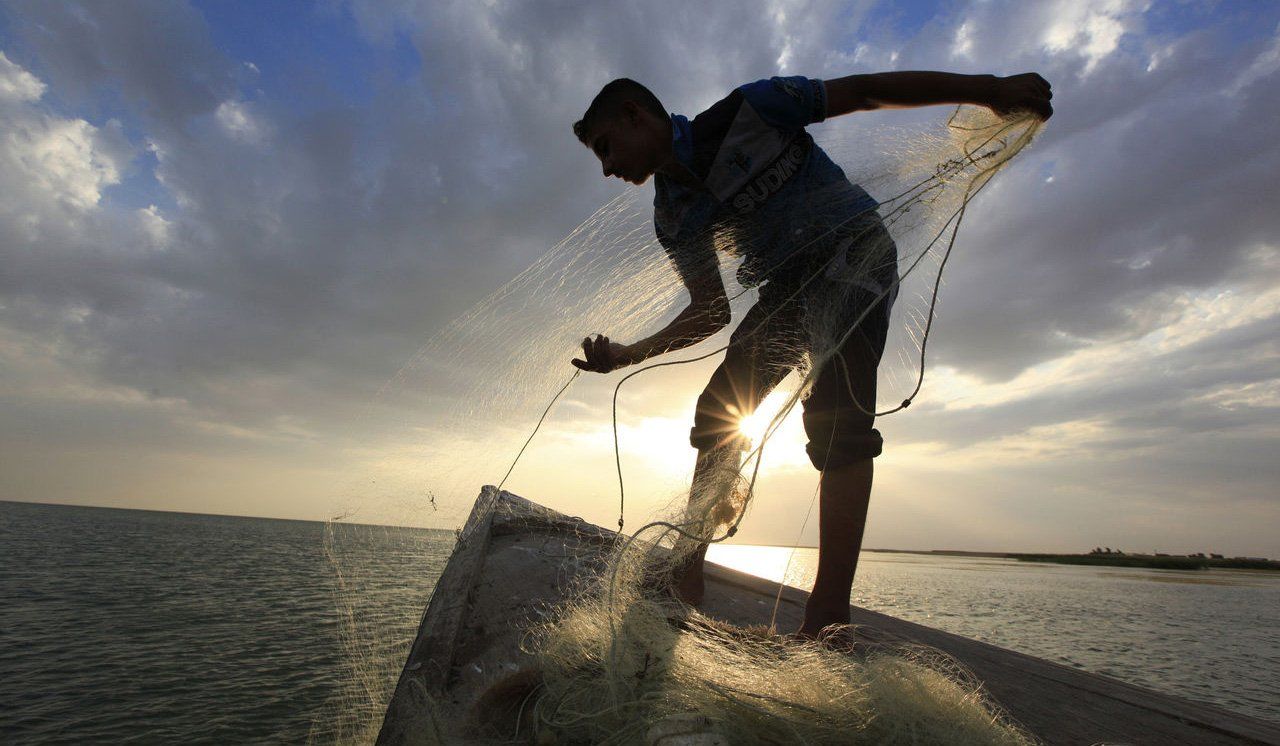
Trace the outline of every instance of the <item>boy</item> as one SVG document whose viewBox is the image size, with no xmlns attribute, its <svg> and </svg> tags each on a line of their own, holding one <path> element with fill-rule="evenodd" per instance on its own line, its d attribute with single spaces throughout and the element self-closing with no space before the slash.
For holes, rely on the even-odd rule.
<svg viewBox="0 0 1280 746">
<path fill-rule="evenodd" d="M 1046 120 L 1052 113 L 1050 84 L 1034 72 L 1004 78 L 930 72 L 887 72 L 822 81 L 803 77 L 775 78 L 741 86 L 694 119 L 669 114 L 648 88 L 625 78 L 606 84 L 573 130 L 600 160 L 604 173 L 638 185 L 655 177 L 655 231 L 688 291 L 691 302 L 663 330 L 626 346 L 601 335 L 583 340 L 583 357 L 571 362 L 580 369 L 603 373 L 700 342 L 730 323 L 730 307 L 717 265 L 716 246 L 731 245 L 744 257 L 737 276 L 745 286 L 760 285 L 760 297 L 733 334 L 725 358 L 699 398 L 689 441 L 698 450 L 691 495 L 697 495 L 728 469 L 737 471 L 742 443 L 737 426 L 802 358 L 803 329 L 817 297 L 811 278 L 821 276 L 839 252 L 847 265 L 857 265 L 863 290 L 844 298 L 846 323 L 866 315 L 829 364 L 821 368 L 803 405 L 808 455 L 820 473 L 819 568 L 799 635 L 816 638 L 826 626 L 849 623 L 849 599 L 870 497 L 874 457 L 880 454 L 883 439 L 872 427 L 877 368 L 884 346 L 897 277 L 895 249 L 875 210 L 877 203 L 850 181 L 804 130 L 807 125 L 856 111 L 941 104 L 975 104 L 1003 113 L 1024 109 Z M 703 593 L 702 563 L 707 544 L 702 544 L 676 578 L 676 592 L 690 604 L 700 603 Z"/>
</svg>

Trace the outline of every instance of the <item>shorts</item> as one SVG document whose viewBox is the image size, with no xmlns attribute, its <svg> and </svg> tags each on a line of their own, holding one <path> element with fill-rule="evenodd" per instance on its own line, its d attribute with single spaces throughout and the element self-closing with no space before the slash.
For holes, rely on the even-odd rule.
<svg viewBox="0 0 1280 746">
<path fill-rule="evenodd" d="M 843 466 L 880 455 L 884 439 L 873 426 L 876 397 L 877 368 L 886 343 L 890 311 L 897 288 L 897 250 L 878 215 L 873 213 L 852 222 L 830 244 L 832 250 L 811 252 L 791 260 L 770 274 L 768 281 L 760 287 L 759 298 L 732 335 L 726 355 L 698 399 L 690 441 L 696 449 L 705 450 L 743 441 L 738 426 L 789 372 L 802 365 L 817 340 L 833 345 L 848 333 L 836 354 L 822 367 L 802 404 L 809 459 L 818 470 Z"/>
</svg>

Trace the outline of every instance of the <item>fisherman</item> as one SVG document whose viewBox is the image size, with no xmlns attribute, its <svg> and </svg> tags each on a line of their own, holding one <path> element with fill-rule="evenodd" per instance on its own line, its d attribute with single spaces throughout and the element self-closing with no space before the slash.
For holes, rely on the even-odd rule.
<svg viewBox="0 0 1280 746">
<path fill-rule="evenodd" d="M 1025 110 L 1045 120 L 1052 115 L 1050 83 L 1034 72 L 1006 77 L 914 71 L 855 75 L 825 81 L 803 77 L 775 77 L 741 86 L 694 118 L 668 113 L 650 89 L 627 78 L 606 84 L 572 130 L 601 162 L 604 175 L 639 185 L 654 177 L 655 232 L 688 292 L 690 302 L 664 329 L 626 345 L 602 335 L 582 340 L 583 356 L 571 362 L 582 370 L 604 373 L 703 341 L 730 323 L 730 305 L 718 267 L 717 249 L 733 250 L 743 258 L 736 277 L 743 286 L 759 286 L 759 298 L 732 334 L 725 357 L 698 399 L 690 441 L 697 452 L 690 500 L 727 469 L 737 472 L 745 441 L 738 428 L 788 372 L 803 363 L 804 324 L 837 261 L 858 272 L 858 289 L 843 296 L 844 324 L 862 320 L 817 376 L 802 406 L 808 457 L 820 473 L 819 567 L 799 635 L 817 639 L 825 627 L 849 623 L 849 600 L 870 498 L 874 459 L 884 442 L 873 426 L 877 367 L 883 352 L 897 283 L 896 249 L 876 210 L 878 203 L 846 177 L 804 128 L 855 111 L 943 104 L 973 104 L 1004 114 Z M 701 543 L 672 579 L 678 596 L 692 605 L 702 602 L 705 543 Z"/>
</svg>

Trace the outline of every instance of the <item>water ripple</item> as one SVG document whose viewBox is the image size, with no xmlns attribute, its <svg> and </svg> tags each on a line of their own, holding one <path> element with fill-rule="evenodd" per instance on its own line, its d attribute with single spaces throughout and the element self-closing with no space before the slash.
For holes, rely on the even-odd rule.
<svg viewBox="0 0 1280 746">
<path fill-rule="evenodd" d="M 0 741 L 54 743 L 197 743 L 302 742 L 322 719 L 323 708 L 342 692 L 346 670 L 339 638 L 340 606 L 335 600 L 333 567 L 323 553 L 323 525 L 318 523 L 0 503 L 0 664 L 7 675 L 0 678 Z M 338 527 L 348 579 L 355 590 L 343 597 L 380 625 L 388 639 L 408 644 L 453 540 L 452 533 L 365 527 Z M 403 648 L 387 652 L 402 660 Z"/>
</svg>

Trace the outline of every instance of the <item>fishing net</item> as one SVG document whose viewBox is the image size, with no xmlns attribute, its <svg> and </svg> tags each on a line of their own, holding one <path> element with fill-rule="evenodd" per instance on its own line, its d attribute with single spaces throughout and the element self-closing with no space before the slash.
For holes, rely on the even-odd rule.
<svg viewBox="0 0 1280 746">
<path fill-rule="evenodd" d="M 659 517 L 621 536 L 601 570 L 572 590 L 569 600 L 535 631 L 528 644 L 539 662 L 521 734 L 540 743 L 769 743 L 1026 743 L 1030 737 L 1000 717 L 972 682 L 930 656 L 890 649 L 849 655 L 814 642 L 779 637 L 774 629 L 747 633 L 712 622 L 671 594 L 671 582 L 703 546 L 731 537 L 754 503 L 764 450 L 789 414 L 810 395 L 821 371 L 834 370 L 864 416 L 891 414 L 911 404 L 924 380 L 927 344 L 942 277 L 970 201 L 1035 137 L 1041 123 L 1030 115 L 997 116 L 984 109 L 962 106 L 948 116 L 890 132 L 819 141 L 836 162 L 880 203 L 876 211 L 859 214 L 846 208 L 847 191 L 815 192 L 788 239 L 796 249 L 774 264 L 755 262 L 752 242 L 780 239 L 749 218 L 724 220 L 709 228 L 736 319 L 745 316 L 733 342 L 767 339 L 771 404 L 754 440 L 747 440 L 730 422 L 719 445 L 703 452 L 692 481 Z M 411 444 L 378 464 L 376 479 L 360 486 L 362 500 L 430 502 L 438 520 L 459 520 L 481 483 L 518 482 L 529 457 L 545 468 L 589 437 L 612 434 L 612 463 L 563 463 L 566 487 L 576 476 L 597 499 L 604 493 L 604 468 L 616 473 L 619 527 L 624 524 L 632 478 L 624 467 L 630 423 L 620 401 L 629 387 L 643 387 L 646 371 L 713 364 L 729 345 L 724 333 L 696 347 L 605 376 L 573 373 L 567 362 L 588 331 L 627 341 L 652 333 L 682 304 L 685 290 L 654 234 L 647 190 L 630 190 L 603 206 L 535 263 L 437 334 L 387 387 L 382 399 L 403 413 Z M 877 399 L 860 395 L 841 353 L 866 328 L 868 316 L 895 299 Z M 394 682 L 394 673 L 379 690 L 365 668 L 362 696 L 376 708 Z M 745 420 L 760 401 L 734 402 L 735 415 Z M 583 430 L 581 423 L 607 411 L 607 427 Z M 412 413 L 448 411 L 423 427 Z M 557 405 L 570 407 L 573 417 L 557 419 Z M 349 638 L 360 639 L 359 621 L 352 620 Z M 554 508 L 557 495 L 537 495 Z M 374 624 L 364 634 L 381 637 Z"/>
</svg>

